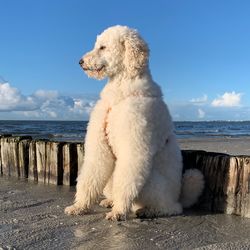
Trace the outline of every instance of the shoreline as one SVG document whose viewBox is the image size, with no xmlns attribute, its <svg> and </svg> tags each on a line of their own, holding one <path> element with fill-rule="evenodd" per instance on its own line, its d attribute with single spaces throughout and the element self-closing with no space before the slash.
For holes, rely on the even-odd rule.
<svg viewBox="0 0 250 250">
<path fill-rule="evenodd" d="M 247 137 L 218 137 L 214 138 L 210 137 L 201 137 L 182 139 L 177 139 L 181 149 L 184 150 L 203 150 L 209 152 L 223 153 L 226 154 L 238 156 L 247 155 L 245 156 L 250 156 L 250 136 L 245 136 Z"/>
</svg>

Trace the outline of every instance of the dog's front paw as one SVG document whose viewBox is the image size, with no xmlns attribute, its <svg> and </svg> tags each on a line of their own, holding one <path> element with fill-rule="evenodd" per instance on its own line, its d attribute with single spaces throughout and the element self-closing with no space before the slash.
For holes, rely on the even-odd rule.
<svg viewBox="0 0 250 250">
<path fill-rule="evenodd" d="M 98 204 L 101 206 L 107 208 L 112 208 L 113 206 L 113 201 L 109 199 L 104 199 Z"/>
<path fill-rule="evenodd" d="M 66 213 L 64 214 L 71 215 L 82 215 L 87 213 L 88 211 L 89 210 L 85 208 L 76 203 L 77 204 L 74 204 L 65 208 L 64 212 Z"/>
<path fill-rule="evenodd" d="M 108 220 L 115 221 L 122 221 L 126 220 L 126 215 L 122 213 L 111 211 L 112 212 L 108 212 L 106 215 L 106 219 Z"/>
</svg>

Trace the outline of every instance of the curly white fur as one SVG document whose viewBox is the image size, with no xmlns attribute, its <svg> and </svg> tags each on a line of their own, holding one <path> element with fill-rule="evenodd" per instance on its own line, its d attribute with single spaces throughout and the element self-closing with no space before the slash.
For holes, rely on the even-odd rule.
<svg viewBox="0 0 250 250">
<path fill-rule="evenodd" d="M 108 78 L 108 82 L 101 93 L 101 98 L 97 103 L 90 117 L 85 143 L 85 155 L 84 164 L 79 172 L 75 201 L 73 205 L 65 209 L 66 214 L 83 214 L 87 212 L 103 192 L 107 199 L 101 202 L 104 207 L 112 206 L 111 212 L 107 214 L 106 219 L 117 220 L 124 219 L 132 209 L 139 216 L 157 216 L 178 214 L 182 212 L 182 206 L 180 202 L 180 196 L 182 184 L 182 156 L 175 137 L 173 123 L 167 107 L 162 98 L 161 88 L 152 80 L 148 65 L 149 48 L 136 30 L 121 26 L 114 26 L 106 30 L 98 36 L 94 49 L 85 55 L 80 62 L 81 66 L 89 76 L 99 79 Z M 181 197 L 184 204 L 190 206 L 196 201 L 203 188 L 203 175 L 191 170 L 185 180 Z"/>
</svg>

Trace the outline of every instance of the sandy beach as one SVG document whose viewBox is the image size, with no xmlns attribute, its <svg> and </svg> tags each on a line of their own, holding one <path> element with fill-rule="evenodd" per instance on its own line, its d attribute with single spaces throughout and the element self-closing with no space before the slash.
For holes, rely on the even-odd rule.
<svg viewBox="0 0 250 250">
<path fill-rule="evenodd" d="M 218 214 L 212 214 L 204 211 L 190 210 L 185 210 L 183 215 L 162 218 L 143 220 L 131 217 L 127 221 L 114 223 L 105 220 L 104 215 L 108 210 L 96 206 L 90 214 L 84 216 L 68 217 L 63 212 L 64 208 L 73 201 L 74 188 L 50 185 L 36 184 L 22 180 L 10 179 L 0 177 L 0 249 L 123 249 L 220 249 L 250 249 L 250 219 L 232 215 Z M 240 139 L 226 139 L 205 139 L 179 140 L 182 149 L 194 149 L 221 152 L 231 154 L 249 154 L 250 138 Z"/>
<path fill-rule="evenodd" d="M 215 152 L 228 154 L 233 155 L 250 155 L 250 137 L 234 137 L 236 138 L 228 137 L 211 137 L 206 138 L 196 137 L 198 138 L 182 139 L 178 139 L 179 144 L 182 150 L 203 150 L 209 152 Z"/>
</svg>

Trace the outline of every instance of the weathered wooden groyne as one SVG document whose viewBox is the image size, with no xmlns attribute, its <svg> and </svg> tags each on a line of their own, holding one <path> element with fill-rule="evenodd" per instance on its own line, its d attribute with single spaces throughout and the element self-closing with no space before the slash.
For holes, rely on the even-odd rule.
<svg viewBox="0 0 250 250">
<path fill-rule="evenodd" d="M 35 182 L 41 182 L 46 184 L 67 185 L 75 185 L 78 169 L 83 164 L 84 148 L 83 143 L 57 142 L 46 140 L 34 140 L 29 136 L 22 136 L 0 135 L 0 167 L 1 175 L 6 176 L 13 176 L 21 178 L 27 178 Z M 184 169 L 195 168 L 200 169 L 204 174 L 206 185 L 203 193 L 198 204 L 199 207 L 212 212 L 221 212 L 231 214 L 235 214 L 250 218 L 250 156 L 231 156 L 226 154 L 212 153 L 201 151 L 192 151 L 184 150 L 183 155 Z"/>
<path fill-rule="evenodd" d="M 24 178 L 38 182 L 61 185 L 75 185 L 77 175 L 78 167 L 82 165 L 84 152 L 83 143 L 54 142 L 47 140 L 32 140 L 32 137 L 28 136 L 14 136 L 4 135 L 0 137 L 0 164 L 1 174 L 4 176 L 12 176 Z"/>
</svg>

